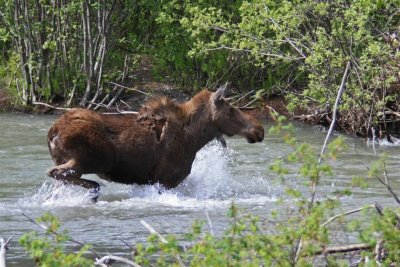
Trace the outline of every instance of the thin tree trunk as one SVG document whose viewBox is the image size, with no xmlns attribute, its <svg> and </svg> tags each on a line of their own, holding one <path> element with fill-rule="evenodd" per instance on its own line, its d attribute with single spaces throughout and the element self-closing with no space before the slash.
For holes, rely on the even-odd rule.
<svg viewBox="0 0 400 267">
<path fill-rule="evenodd" d="M 93 75 L 93 79 L 96 78 L 96 92 L 91 102 L 88 107 L 89 109 L 94 104 L 101 95 L 103 90 L 102 82 L 103 74 L 103 69 L 105 60 L 105 56 L 107 52 L 107 39 L 108 41 L 107 35 L 109 26 L 108 24 L 111 12 L 112 12 L 116 1 L 113 1 L 109 10 L 107 10 L 107 2 L 103 0 L 98 0 L 97 21 L 97 26 L 98 32 L 95 43 L 94 52 L 96 55 L 96 60 L 94 64 Z"/>
<path fill-rule="evenodd" d="M 84 37 L 84 60 L 86 79 L 86 87 L 84 95 L 80 103 L 81 106 L 85 106 L 87 102 L 91 92 L 91 87 L 93 72 L 93 57 L 91 33 L 90 18 L 90 2 L 87 0 L 85 0 L 83 4 L 83 9 L 82 18 Z"/>
<path fill-rule="evenodd" d="M 22 25 L 20 24 L 21 10 L 20 11 L 21 4 L 19 0 L 15 0 L 14 3 L 14 15 L 13 17 L 14 23 L 17 33 L 16 43 L 17 49 L 20 55 L 20 59 L 21 69 L 23 77 L 24 82 L 23 80 L 21 91 L 21 96 L 22 100 L 25 105 L 28 103 L 28 87 L 29 83 L 27 61 L 26 49 L 23 38 Z M 16 82 L 19 88 L 19 84 L 18 79 Z"/>
<path fill-rule="evenodd" d="M 124 66 L 123 73 L 121 79 L 121 83 L 123 83 L 125 79 L 128 74 L 129 67 L 128 66 L 128 65 L 130 62 L 128 55 L 126 55 L 125 58 L 124 62 Z M 108 102 L 107 108 L 110 108 L 114 103 L 120 96 L 123 92 L 124 92 L 125 88 L 121 87 L 114 97 L 113 97 L 109 103 Z M 115 90 L 117 86 L 115 86 L 114 89 Z"/>
<path fill-rule="evenodd" d="M 28 0 L 24 0 L 24 11 L 25 27 L 27 32 L 24 36 L 24 41 L 26 49 L 26 52 L 28 60 L 29 85 L 29 89 L 27 103 L 29 105 L 33 103 L 31 102 L 36 102 L 36 86 L 35 75 L 32 66 L 33 61 L 32 52 L 33 49 L 32 44 L 33 37 L 32 34 L 32 30 L 30 20 L 29 9 Z"/>
</svg>

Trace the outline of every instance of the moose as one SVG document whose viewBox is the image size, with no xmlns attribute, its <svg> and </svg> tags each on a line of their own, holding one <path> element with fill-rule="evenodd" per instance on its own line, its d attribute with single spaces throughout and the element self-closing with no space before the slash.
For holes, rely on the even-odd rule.
<svg viewBox="0 0 400 267">
<path fill-rule="evenodd" d="M 81 178 L 83 174 L 93 173 L 106 180 L 126 184 L 152 184 L 159 183 L 168 189 L 176 187 L 180 183 L 190 174 L 192 164 L 198 151 L 209 142 L 216 138 L 224 142 L 223 135 L 230 136 L 237 135 L 245 137 L 249 143 L 261 142 L 264 137 L 264 130 L 261 124 L 254 118 L 228 103 L 224 96 L 226 91 L 226 86 L 222 86 L 215 92 L 204 90 L 195 95 L 192 99 L 180 104 L 166 97 L 155 97 L 144 103 L 137 114 L 102 114 L 84 109 L 74 109 L 65 113 L 59 118 L 55 122 L 48 132 L 48 145 L 52 159 L 56 165 L 48 171 L 48 175 L 67 184 L 77 185 L 92 190 L 99 190 L 100 186 L 97 182 Z"/>
</svg>

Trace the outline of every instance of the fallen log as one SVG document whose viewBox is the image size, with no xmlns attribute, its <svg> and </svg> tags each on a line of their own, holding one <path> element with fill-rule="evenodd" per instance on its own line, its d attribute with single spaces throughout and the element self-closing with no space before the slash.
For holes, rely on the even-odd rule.
<svg viewBox="0 0 400 267">
<path fill-rule="evenodd" d="M 374 247 L 369 244 L 363 243 L 359 243 L 361 244 L 354 244 L 341 246 L 327 247 L 315 254 L 318 255 L 323 254 L 323 255 L 339 253 L 343 253 L 356 251 L 372 249 Z"/>
</svg>

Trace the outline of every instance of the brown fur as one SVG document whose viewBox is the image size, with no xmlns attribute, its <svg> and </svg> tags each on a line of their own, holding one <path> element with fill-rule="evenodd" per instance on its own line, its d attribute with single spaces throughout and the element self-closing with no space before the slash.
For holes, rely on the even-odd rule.
<svg viewBox="0 0 400 267">
<path fill-rule="evenodd" d="M 155 98 L 144 104 L 138 114 L 120 115 L 106 115 L 83 109 L 76 109 L 66 113 L 57 120 L 48 132 L 48 143 L 51 155 L 56 166 L 49 171 L 49 175 L 64 182 L 76 184 L 88 188 L 95 188 L 99 185 L 95 182 L 80 178 L 82 174 L 95 173 L 105 180 L 128 184 L 152 184 L 158 182 L 168 188 L 176 187 L 190 172 L 197 151 L 214 138 L 220 137 L 224 134 L 245 136 L 250 143 L 263 141 L 264 130 L 258 122 L 248 115 L 229 105 L 222 97 L 223 92 L 212 93 L 204 90 L 185 103 L 179 104 L 165 97 Z"/>
</svg>

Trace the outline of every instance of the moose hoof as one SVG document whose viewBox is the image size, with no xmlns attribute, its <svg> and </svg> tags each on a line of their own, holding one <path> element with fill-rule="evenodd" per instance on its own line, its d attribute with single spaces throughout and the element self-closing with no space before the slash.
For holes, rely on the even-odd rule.
<svg viewBox="0 0 400 267">
<path fill-rule="evenodd" d="M 63 171 L 62 172 L 61 174 L 65 177 L 66 177 L 79 178 L 81 177 L 81 174 L 80 174 L 74 170 L 72 169 L 68 169 Z"/>
<path fill-rule="evenodd" d="M 59 170 L 56 168 L 52 168 L 47 171 L 47 175 L 50 177 L 55 177 L 57 174 Z"/>
</svg>

